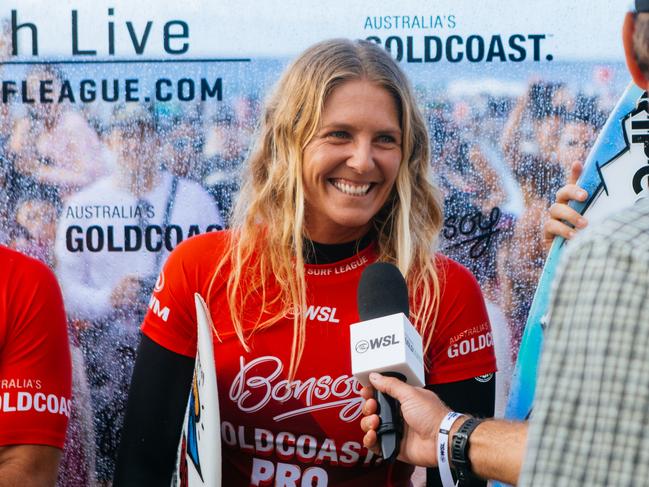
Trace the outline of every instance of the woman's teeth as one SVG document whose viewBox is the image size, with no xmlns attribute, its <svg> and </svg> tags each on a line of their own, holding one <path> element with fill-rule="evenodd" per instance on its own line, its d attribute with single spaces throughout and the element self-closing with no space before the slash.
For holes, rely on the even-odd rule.
<svg viewBox="0 0 649 487">
<path fill-rule="evenodd" d="M 340 191 L 346 194 L 353 196 L 362 196 L 368 193 L 371 186 L 368 182 L 367 184 L 354 185 L 338 180 L 332 180 L 331 183 Z"/>
</svg>

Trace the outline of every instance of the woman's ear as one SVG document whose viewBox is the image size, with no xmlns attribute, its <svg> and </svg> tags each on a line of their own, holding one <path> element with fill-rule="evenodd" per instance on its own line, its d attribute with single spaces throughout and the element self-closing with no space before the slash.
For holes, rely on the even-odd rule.
<svg viewBox="0 0 649 487">
<path fill-rule="evenodd" d="M 649 82 L 640 67 L 639 67 L 633 46 L 633 39 L 635 28 L 635 18 L 634 13 L 628 12 L 625 17 L 623 25 L 622 34 L 626 63 L 633 80 L 640 88 L 645 90 L 649 87 Z"/>
</svg>

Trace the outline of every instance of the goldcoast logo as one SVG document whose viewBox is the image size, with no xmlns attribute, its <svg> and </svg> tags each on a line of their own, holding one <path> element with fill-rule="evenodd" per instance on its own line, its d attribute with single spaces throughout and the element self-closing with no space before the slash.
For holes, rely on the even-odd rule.
<svg viewBox="0 0 649 487">
<path fill-rule="evenodd" d="M 493 347 L 493 339 L 491 331 L 487 333 L 472 337 L 452 344 L 447 350 L 447 354 L 450 359 L 460 356 L 465 356 L 483 349 Z"/>
<path fill-rule="evenodd" d="M 52 394 L 47 395 L 41 392 L 33 393 L 21 391 L 16 394 L 7 391 L 0 396 L 0 411 L 3 413 L 8 413 L 34 411 L 37 413 L 46 413 L 63 415 L 69 418 L 72 405 L 70 399 Z"/>
</svg>

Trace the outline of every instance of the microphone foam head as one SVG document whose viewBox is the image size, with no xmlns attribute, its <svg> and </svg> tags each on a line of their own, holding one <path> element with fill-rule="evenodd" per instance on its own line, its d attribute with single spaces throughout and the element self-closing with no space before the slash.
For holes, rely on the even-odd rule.
<svg viewBox="0 0 649 487">
<path fill-rule="evenodd" d="M 402 312 L 408 318 L 409 310 L 408 289 L 404 278 L 397 267 L 390 263 L 378 262 L 368 266 L 362 273 L 357 292 L 358 309 L 360 320 L 365 321 Z"/>
</svg>

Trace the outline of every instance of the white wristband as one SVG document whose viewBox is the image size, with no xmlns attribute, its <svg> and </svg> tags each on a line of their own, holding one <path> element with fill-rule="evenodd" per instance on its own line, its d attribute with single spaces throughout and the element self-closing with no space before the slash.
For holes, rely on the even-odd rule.
<svg viewBox="0 0 649 487">
<path fill-rule="evenodd" d="M 442 484 L 445 487 L 453 487 L 457 484 L 454 483 L 450 467 L 448 442 L 449 436 L 449 432 L 452 426 L 458 418 L 462 416 L 462 414 L 457 412 L 449 412 L 442 421 L 439 427 L 437 449 L 438 468 Z"/>
</svg>

